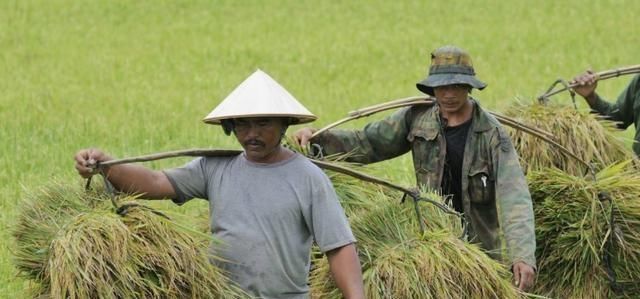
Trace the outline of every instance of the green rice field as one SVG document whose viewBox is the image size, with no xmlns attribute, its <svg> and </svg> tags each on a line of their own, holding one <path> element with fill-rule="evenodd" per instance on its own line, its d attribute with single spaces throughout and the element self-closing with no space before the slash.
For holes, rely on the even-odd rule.
<svg viewBox="0 0 640 299">
<path fill-rule="evenodd" d="M 588 68 L 601 71 L 640 63 L 638 38 L 640 1 L 625 0 L 513 1 L 377 1 L 294 1 L 160 0 L 154 1 L 94 0 L 0 0 L 0 221 L 0 298 L 23 298 L 30 282 L 20 278 L 12 263 L 13 240 L 10 233 L 19 212 L 21 198 L 55 179 L 80 186 L 85 182 L 75 173 L 73 155 L 80 148 L 98 147 L 118 158 L 188 148 L 240 148 L 232 137 L 225 136 L 220 128 L 200 121 L 234 88 L 257 68 L 269 73 L 319 118 L 313 125 L 319 128 L 346 116 L 348 111 L 399 98 L 420 95 L 414 85 L 426 75 L 431 50 L 446 44 L 458 45 L 471 53 L 478 77 L 489 84 L 484 91 L 472 93 L 487 109 L 500 112 L 517 100 L 532 101 L 559 78 L 569 79 Z M 385 164 L 385 177 L 407 186 L 415 184 L 409 156 Z M 628 76 L 601 82 L 598 92 L 613 100 L 632 78 Z M 160 203 L 183 214 L 208 208 L 203 200 L 178 207 L 168 203 Z M 155 168 L 178 166 L 187 161 L 181 158 L 145 164 Z M 342 128 L 358 128 L 369 120 L 381 118 L 385 113 L 345 124 Z M 567 92 L 553 97 L 552 101 L 572 104 Z M 632 128 L 618 135 L 630 144 Z M 581 98 L 577 97 L 579 110 L 589 109 Z"/>
</svg>

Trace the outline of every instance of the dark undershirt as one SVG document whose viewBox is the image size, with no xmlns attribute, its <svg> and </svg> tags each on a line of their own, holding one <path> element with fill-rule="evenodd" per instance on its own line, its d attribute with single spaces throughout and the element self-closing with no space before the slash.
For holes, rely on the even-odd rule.
<svg viewBox="0 0 640 299">
<path fill-rule="evenodd" d="M 471 123 L 471 118 L 464 123 L 457 126 L 449 127 L 448 126 L 444 128 L 444 133 L 446 141 L 446 152 L 445 163 L 443 173 L 442 188 L 443 194 L 447 196 L 448 200 L 447 201 L 452 203 L 455 210 L 459 212 L 463 212 L 462 199 L 462 186 L 461 184 L 463 159 L 465 146 L 468 133 Z"/>
</svg>

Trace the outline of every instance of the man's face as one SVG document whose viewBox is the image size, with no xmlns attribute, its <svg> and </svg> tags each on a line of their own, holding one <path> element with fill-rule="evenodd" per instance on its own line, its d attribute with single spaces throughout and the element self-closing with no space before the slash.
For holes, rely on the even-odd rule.
<svg viewBox="0 0 640 299">
<path fill-rule="evenodd" d="M 233 120 L 234 124 L 234 132 L 237 139 L 245 151 L 248 160 L 260 163 L 271 163 L 275 162 L 280 149 L 280 142 L 286 128 L 285 123 L 285 119 L 281 118 L 239 118 Z"/>
<path fill-rule="evenodd" d="M 435 96 L 440 108 L 440 110 L 446 113 L 454 113 L 462 111 L 464 107 L 468 100 L 468 95 L 470 91 L 471 87 L 465 84 L 452 84 L 436 87 L 434 88 L 434 92 Z"/>
</svg>

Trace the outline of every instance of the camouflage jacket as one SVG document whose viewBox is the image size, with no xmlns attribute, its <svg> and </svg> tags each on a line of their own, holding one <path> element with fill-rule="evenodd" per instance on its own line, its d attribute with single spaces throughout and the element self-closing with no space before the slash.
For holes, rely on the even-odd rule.
<svg viewBox="0 0 640 299">
<path fill-rule="evenodd" d="M 619 122 L 618 127 L 624 130 L 632 124 L 635 125 L 636 130 L 632 147 L 636 155 L 640 157 L 640 76 L 635 76 L 628 86 L 625 89 L 618 97 L 615 104 L 608 103 L 607 101 L 598 96 L 595 103 L 591 108 L 603 115 L 608 116 L 610 120 Z"/>
<path fill-rule="evenodd" d="M 464 214 L 468 224 L 469 240 L 480 244 L 493 258 L 501 260 L 501 240 L 499 229 L 501 225 L 504 233 L 509 261 L 513 263 L 521 261 L 535 267 L 535 238 L 532 202 L 526 181 L 518 161 L 518 157 L 509 137 L 497 120 L 474 102 L 474 110 L 464 152 L 462 171 L 462 189 Z M 396 157 L 411 150 L 412 154 L 417 183 L 435 189 L 440 189 L 443 173 L 446 150 L 446 146 L 437 104 L 433 106 L 420 105 L 402 109 L 382 120 L 370 123 L 361 131 L 330 130 L 311 140 L 321 146 L 325 154 L 342 153 L 350 153 L 350 162 L 371 163 Z"/>
</svg>

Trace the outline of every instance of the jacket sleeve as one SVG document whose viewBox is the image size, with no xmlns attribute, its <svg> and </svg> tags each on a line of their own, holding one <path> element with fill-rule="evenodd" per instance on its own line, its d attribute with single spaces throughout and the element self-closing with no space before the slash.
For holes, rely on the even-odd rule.
<svg viewBox="0 0 640 299">
<path fill-rule="evenodd" d="M 312 143 L 318 144 L 322 148 L 323 154 L 327 155 L 338 154 L 347 154 L 347 161 L 361 163 L 372 163 L 389 159 L 402 155 L 410 150 L 410 144 L 407 139 L 409 127 L 410 108 L 404 108 L 396 112 L 382 120 L 369 123 L 361 130 L 330 130 L 319 135 L 312 140 Z"/>
<path fill-rule="evenodd" d="M 499 219 L 505 238 L 509 261 L 513 264 L 522 261 L 536 269 L 535 251 L 536 243 L 534 225 L 534 216 L 531 196 L 529 192 L 527 183 L 519 162 L 517 154 L 508 134 L 500 127 L 497 136 L 493 143 L 493 159 L 497 163 L 496 186 L 496 200 L 498 207 Z"/>
<path fill-rule="evenodd" d="M 610 120 L 620 122 L 618 126 L 619 128 L 624 129 L 634 123 L 635 119 L 634 105 L 636 100 L 640 100 L 640 76 L 636 76 L 618 97 L 616 103 L 613 104 L 608 102 L 598 95 L 595 104 L 591 108 L 603 115 L 608 116 Z"/>
</svg>

